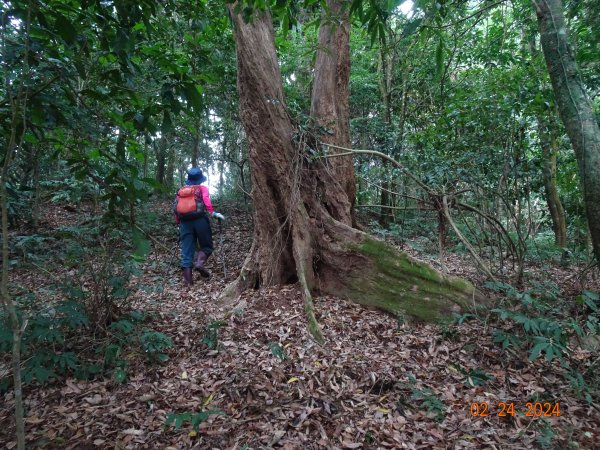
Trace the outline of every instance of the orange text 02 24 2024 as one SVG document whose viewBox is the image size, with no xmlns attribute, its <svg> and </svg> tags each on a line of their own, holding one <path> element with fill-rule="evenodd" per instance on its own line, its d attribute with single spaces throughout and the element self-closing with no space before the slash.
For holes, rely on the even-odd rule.
<svg viewBox="0 0 600 450">
<path fill-rule="evenodd" d="M 470 403 L 469 412 L 472 417 L 478 417 L 497 416 L 501 417 L 510 416 L 514 416 L 520 412 L 524 413 L 525 417 L 542 417 L 561 416 L 560 403 L 542 402 L 527 402 L 524 409 L 518 409 L 513 402 L 500 402 L 494 405 L 485 402 L 474 403 Z"/>
</svg>

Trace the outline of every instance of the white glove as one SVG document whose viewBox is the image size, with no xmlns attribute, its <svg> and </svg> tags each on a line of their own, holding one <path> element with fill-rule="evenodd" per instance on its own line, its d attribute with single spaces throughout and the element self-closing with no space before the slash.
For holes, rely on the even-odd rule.
<svg viewBox="0 0 600 450">
<path fill-rule="evenodd" d="M 213 212 L 212 217 L 217 219 L 220 220 L 224 220 L 225 218 L 222 214 L 217 212 Z"/>
</svg>

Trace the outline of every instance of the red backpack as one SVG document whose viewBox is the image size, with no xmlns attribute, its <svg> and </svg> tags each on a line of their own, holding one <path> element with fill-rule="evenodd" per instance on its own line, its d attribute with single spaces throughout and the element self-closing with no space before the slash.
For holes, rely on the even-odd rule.
<svg viewBox="0 0 600 450">
<path fill-rule="evenodd" d="M 202 200 L 202 195 L 198 192 L 199 195 L 195 195 L 200 188 L 199 186 L 184 186 L 178 190 L 175 207 L 175 213 L 181 221 L 187 221 L 194 220 L 201 217 L 206 216 L 206 208 Z"/>
</svg>

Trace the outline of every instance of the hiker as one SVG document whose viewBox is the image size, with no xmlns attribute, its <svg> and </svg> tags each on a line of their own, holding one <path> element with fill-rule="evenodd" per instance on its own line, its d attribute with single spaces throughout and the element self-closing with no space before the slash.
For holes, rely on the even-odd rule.
<svg viewBox="0 0 600 450">
<path fill-rule="evenodd" d="M 224 220 L 224 216 L 214 211 L 210 198 L 208 188 L 200 184 L 207 181 L 201 169 L 193 167 L 187 170 L 187 179 L 184 186 L 178 190 L 173 208 L 179 231 L 182 258 L 181 265 L 186 286 L 191 286 L 193 282 L 193 267 L 200 272 L 201 276 L 208 278 L 211 274 L 204 266 L 207 260 L 213 251 L 212 232 L 208 216 L 210 215 L 219 220 Z M 194 262 L 194 255 L 197 241 L 200 248 Z"/>
</svg>

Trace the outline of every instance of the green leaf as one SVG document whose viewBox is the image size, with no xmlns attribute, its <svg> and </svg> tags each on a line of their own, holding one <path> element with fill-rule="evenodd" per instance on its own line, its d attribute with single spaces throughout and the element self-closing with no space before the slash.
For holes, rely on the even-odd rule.
<svg viewBox="0 0 600 450">
<path fill-rule="evenodd" d="M 191 413 L 187 412 L 189 413 L 180 414 L 175 417 L 175 428 L 177 429 L 181 428 L 182 424 L 186 421 L 192 420 L 191 419 Z"/>
<path fill-rule="evenodd" d="M 269 342 L 268 345 L 273 355 L 280 359 L 281 360 L 285 360 L 287 357 L 285 350 L 279 343 L 273 342 Z"/>
<path fill-rule="evenodd" d="M 118 367 L 114 369 L 113 373 L 113 377 L 115 381 L 119 384 L 123 384 L 126 381 L 127 377 L 126 371 L 122 368 Z"/>
<path fill-rule="evenodd" d="M 173 130 L 173 125 L 170 114 L 166 109 L 164 112 L 163 119 L 161 127 L 161 133 L 167 134 Z"/>
<path fill-rule="evenodd" d="M 53 376 L 53 372 L 50 370 L 42 366 L 37 366 L 33 368 L 33 373 L 37 381 L 43 384 L 47 381 Z"/>
<path fill-rule="evenodd" d="M 151 248 L 150 240 L 140 231 L 136 227 L 133 231 L 133 235 L 134 255 L 139 258 L 143 258 L 145 256 L 150 252 Z"/>
<path fill-rule="evenodd" d="M 56 13 L 56 18 L 55 25 L 56 31 L 66 43 L 71 44 L 75 42 L 77 36 L 77 32 L 69 20 L 64 16 L 59 13 Z"/>
<path fill-rule="evenodd" d="M 194 85 L 193 83 L 188 83 L 184 85 L 184 92 L 188 103 L 194 110 L 198 111 L 202 109 L 202 103 L 203 103 L 201 94 L 202 90 L 202 87 L 198 85 Z"/>
<path fill-rule="evenodd" d="M 553 346 L 549 345 L 547 349 L 546 350 L 546 358 L 548 362 L 549 362 L 553 359 L 555 350 Z"/>
<path fill-rule="evenodd" d="M 283 18 L 282 26 L 283 34 L 284 38 L 286 38 L 289 32 L 289 17 L 287 13 L 284 13 Z"/>
<path fill-rule="evenodd" d="M 585 290 L 582 295 L 584 300 L 584 304 L 590 308 L 590 309 L 596 313 L 600 312 L 600 308 L 597 304 L 599 297 L 597 293 L 591 291 Z"/>
<path fill-rule="evenodd" d="M 538 357 L 542 350 L 546 350 L 549 346 L 548 342 L 544 340 L 537 343 L 532 349 L 529 357 L 529 361 L 533 361 L 534 360 Z"/>
</svg>

